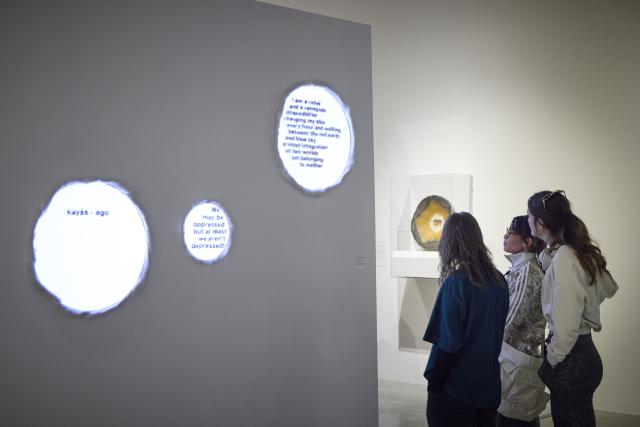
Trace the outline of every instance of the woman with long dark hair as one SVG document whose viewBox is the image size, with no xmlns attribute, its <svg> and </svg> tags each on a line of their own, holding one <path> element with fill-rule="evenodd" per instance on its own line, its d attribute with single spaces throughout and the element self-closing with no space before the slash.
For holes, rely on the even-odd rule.
<svg viewBox="0 0 640 427">
<path fill-rule="evenodd" d="M 539 370 L 540 377 L 550 390 L 552 416 L 555 427 L 577 426 L 587 427 L 596 426 L 592 400 L 593 394 L 602 379 L 603 369 L 601 358 L 591 338 L 591 330 L 600 331 L 601 327 L 599 308 L 604 299 L 612 297 L 619 288 L 607 269 L 607 263 L 599 248 L 592 240 L 584 222 L 572 212 L 570 203 L 562 191 L 541 191 L 531 196 L 528 201 L 528 219 L 532 234 L 544 240 L 549 247 L 540 255 L 545 274 L 542 285 L 542 309 L 549 328 L 549 335 L 546 340 L 545 359 Z"/>
<path fill-rule="evenodd" d="M 453 213 L 445 222 L 439 247 L 440 261 L 440 289 L 424 337 L 432 346 L 425 373 L 428 383 L 427 418 L 430 427 L 495 426 L 497 408 L 500 403 L 500 370 L 498 361 L 509 303 L 507 286 L 503 277 L 493 264 L 490 253 L 484 243 L 479 225 L 471 213 Z"/>
</svg>

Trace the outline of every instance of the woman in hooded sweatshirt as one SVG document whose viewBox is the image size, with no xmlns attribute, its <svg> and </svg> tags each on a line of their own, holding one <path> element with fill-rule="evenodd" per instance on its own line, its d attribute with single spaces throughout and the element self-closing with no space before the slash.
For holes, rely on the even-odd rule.
<svg viewBox="0 0 640 427">
<path fill-rule="evenodd" d="M 543 280 L 541 297 L 543 313 L 549 328 L 545 349 L 545 358 L 539 370 L 539 375 L 550 391 L 552 417 L 555 427 L 577 426 L 587 427 L 596 426 L 592 400 L 594 392 L 601 381 L 603 373 L 602 361 L 591 337 L 591 331 L 601 331 L 600 306 L 604 299 L 612 297 L 619 288 L 607 269 L 607 264 L 599 248 L 592 240 L 585 224 L 572 212 L 570 203 L 562 191 L 542 191 L 532 195 L 528 201 L 528 221 L 533 235 L 543 239 L 549 247 L 541 253 L 540 258 L 545 275 Z"/>
</svg>

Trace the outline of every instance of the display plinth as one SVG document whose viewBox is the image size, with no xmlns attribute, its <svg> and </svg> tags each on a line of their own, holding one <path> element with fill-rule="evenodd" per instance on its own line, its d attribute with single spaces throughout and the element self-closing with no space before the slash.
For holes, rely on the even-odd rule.
<svg viewBox="0 0 640 427">
<path fill-rule="evenodd" d="M 454 212 L 466 211 L 471 213 L 472 203 L 472 175 L 454 174 L 446 175 L 422 175 L 391 177 L 390 184 L 391 232 L 391 276 L 399 278 L 405 277 L 422 278 L 439 278 L 438 270 L 439 256 L 437 251 L 424 250 L 415 240 L 411 232 L 411 216 L 422 199 L 428 196 L 439 196 L 449 201 Z"/>
<path fill-rule="evenodd" d="M 432 278 L 439 278 L 439 272 L 438 265 L 440 260 L 438 252 L 434 251 L 397 250 L 392 252 L 391 261 L 391 277 L 409 277 Z"/>
</svg>

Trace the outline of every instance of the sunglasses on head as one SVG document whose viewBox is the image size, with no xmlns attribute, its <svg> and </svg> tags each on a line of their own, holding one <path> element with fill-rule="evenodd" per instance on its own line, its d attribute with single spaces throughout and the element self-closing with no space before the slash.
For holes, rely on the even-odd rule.
<svg viewBox="0 0 640 427">
<path fill-rule="evenodd" d="M 541 198 L 541 201 L 543 205 L 543 210 L 546 210 L 546 201 L 547 201 L 556 194 L 560 194 L 566 197 L 565 192 L 564 190 L 555 190 L 557 191 L 550 192 Z"/>
</svg>

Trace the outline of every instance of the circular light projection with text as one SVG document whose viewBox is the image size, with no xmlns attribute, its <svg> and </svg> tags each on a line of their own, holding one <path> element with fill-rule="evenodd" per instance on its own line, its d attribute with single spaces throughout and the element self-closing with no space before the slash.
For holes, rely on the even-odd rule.
<svg viewBox="0 0 640 427">
<path fill-rule="evenodd" d="M 312 193 L 322 192 L 339 184 L 350 169 L 353 163 L 354 147 L 354 134 L 349 109 L 335 92 L 325 86 L 314 84 L 304 84 L 293 89 L 285 99 L 279 119 L 277 133 L 277 148 L 278 156 L 288 177 L 305 191 Z"/>
<path fill-rule="evenodd" d="M 150 244 L 147 224 L 143 214 L 129 196 L 128 191 L 113 182 L 94 181 L 90 182 L 71 182 L 58 189 L 36 223 L 33 236 L 34 268 L 37 281 L 69 311 L 78 314 L 99 314 L 114 308 L 127 298 L 143 280 L 147 270 Z"/>
<path fill-rule="evenodd" d="M 221 205 L 212 201 L 203 201 L 196 204 L 190 211 L 186 217 L 183 225 L 184 243 L 190 255 L 197 260 L 207 264 L 211 264 L 223 258 L 228 252 L 231 245 L 232 224 L 228 215 Z"/>
</svg>

